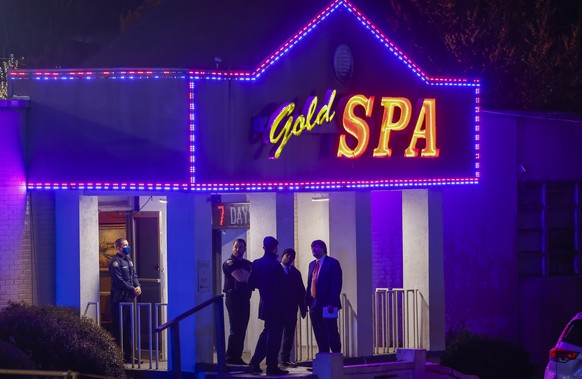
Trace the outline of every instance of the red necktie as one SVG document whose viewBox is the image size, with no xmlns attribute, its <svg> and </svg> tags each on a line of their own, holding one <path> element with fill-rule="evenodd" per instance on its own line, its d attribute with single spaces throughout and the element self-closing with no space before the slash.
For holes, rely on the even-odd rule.
<svg viewBox="0 0 582 379">
<path fill-rule="evenodd" d="M 311 294 L 312 298 L 315 298 L 316 296 L 316 286 L 317 278 L 319 270 L 320 265 L 320 261 L 319 260 L 315 263 L 312 275 L 311 290 Z"/>
</svg>

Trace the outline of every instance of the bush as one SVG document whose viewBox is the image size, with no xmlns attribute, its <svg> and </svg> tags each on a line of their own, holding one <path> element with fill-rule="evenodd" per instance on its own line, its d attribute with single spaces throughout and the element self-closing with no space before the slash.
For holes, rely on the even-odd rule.
<svg viewBox="0 0 582 379">
<path fill-rule="evenodd" d="M 110 334 L 87 318 L 81 318 L 69 309 L 55 306 L 44 306 L 40 307 L 18 303 L 11 303 L 0 314 L 0 340 L 7 342 L 16 347 L 29 356 L 39 370 L 77 371 L 82 373 L 125 378 L 125 372 L 122 353 Z"/>
<path fill-rule="evenodd" d="M 477 375 L 481 379 L 528 379 L 532 377 L 535 368 L 528 353 L 520 346 L 504 340 L 493 339 L 481 334 L 475 334 L 464 328 L 447 334 L 446 349 L 441 358 L 441 364 L 454 369 L 465 374 Z"/>
<path fill-rule="evenodd" d="M 0 367 L 5 369 L 28 370 L 33 370 L 36 368 L 34 363 L 29 356 L 17 347 L 10 343 L 0 340 Z"/>
</svg>

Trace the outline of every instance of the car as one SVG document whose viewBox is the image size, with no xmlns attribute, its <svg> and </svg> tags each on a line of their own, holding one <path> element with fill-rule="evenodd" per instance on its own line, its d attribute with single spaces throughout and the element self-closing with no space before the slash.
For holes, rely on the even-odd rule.
<svg viewBox="0 0 582 379">
<path fill-rule="evenodd" d="M 546 367 L 544 375 L 544 379 L 567 379 L 582 378 L 582 311 L 572 318 L 568 323 L 561 334 L 556 344 L 549 352 L 549 361 Z"/>
</svg>

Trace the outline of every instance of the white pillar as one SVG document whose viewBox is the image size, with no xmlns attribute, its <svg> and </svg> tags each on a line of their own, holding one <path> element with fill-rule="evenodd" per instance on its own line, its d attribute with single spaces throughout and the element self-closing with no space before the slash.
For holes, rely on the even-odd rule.
<svg viewBox="0 0 582 379">
<path fill-rule="evenodd" d="M 167 210 L 168 234 L 167 238 L 168 248 L 167 264 L 168 286 L 168 321 L 212 297 L 212 285 L 213 281 L 212 264 L 212 242 L 211 209 L 208 194 L 174 193 L 168 196 Z M 211 362 L 213 358 L 214 336 L 214 309 L 210 305 L 207 309 L 200 311 L 193 316 L 184 319 L 180 324 L 180 342 L 182 371 L 194 372 L 196 362 Z"/>
<path fill-rule="evenodd" d="M 405 289 L 418 289 L 420 293 L 419 303 L 420 319 L 420 328 L 419 333 L 420 346 L 408 345 L 412 347 L 421 347 L 434 351 L 442 351 L 445 347 L 445 316 L 443 256 L 442 193 L 434 190 L 426 190 L 409 190 L 403 191 L 402 199 L 403 203 L 402 211 L 403 223 L 403 284 Z M 409 344 L 414 334 L 409 330 Z"/>
<path fill-rule="evenodd" d="M 372 281 L 372 258 L 371 237 L 370 192 L 335 192 L 330 194 L 329 210 L 330 240 L 328 244 L 329 254 L 339 260 L 343 270 L 343 285 L 342 292 L 347 296 L 346 307 L 342 310 L 344 322 L 340 326 L 340 332 L 343 336 L 342 349 L 349 356 L 370 356 L 373 352 Z"/>
<path fill-rule="evenodd" d="M 294 248 L 295 226 L 294 197 L 294 193 L 276 193 L 276 237 L 279 242 L 279 258 L 281 257 L 284 249 L 289 248 Z"/>
<path fill-rule="evenodd" d="M 247 260 L 253 261 L 263 256 L 264 252 L 262 243 L 265 236 L 270 236 L 277 237 L 277 217 L 276 213 L 277 203 L 277 197 L 275 193 L 252 193 L 247 195 L 250 205 L 250 229 L 248 234 L 247 247 Z M 264 325 L 263 321 L 258 319 L 258 307 L 260 298 L 259 291 L 254 290 L 251 299 L 250 319 L 247 329 L 246 345 L 250 348 L 251 354 L 254 352 L 259 335 L 263 329 Z"/>
<path fill-rule="evenodd" d="M 85 310 L 89 302 L 99 302 L 99 253 L 98 214 L 98 198 L 94 196 L 82 196 L 76 191 L 64 191 L 55 193 L 56 243 L 56 304 L 78 309 L 81 315 Z M 95 318 L 94 308 L 88 312 L 87 316 Z"/>
</svg>

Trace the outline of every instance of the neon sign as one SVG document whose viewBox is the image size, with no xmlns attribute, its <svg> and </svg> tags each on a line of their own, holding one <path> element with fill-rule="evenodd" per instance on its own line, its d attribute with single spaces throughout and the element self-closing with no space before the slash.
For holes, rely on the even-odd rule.
<svg viewBox="0 0 582 379">
<path fill-rule="evenodd" d="M 123 82 L 121 91 L 91 92 L 87 113 L 78 119 L 94 120 L 94 98 L 109 99 L 110 93 L 123 94 L 134 89 L 162 85 L 156 82 L 175 82 L 170 87 L 176 96 L 158 101 L 150 94 L 169 93 L 167 89 L 141 90 L 139 94 L 152 103 L 180 108 L 171 113 L 173 127 L 163 131 L 175 131 L 181 150 L 161 148 L 161 153 L 177 153 L 163 160 L 139 143 L 130 145 L 146 152 L 145 159 L 129 154 L 133 160 L 123 165 L 106 163 L 101 149 L 96 150 L 100 159 L 80 159 L 76 151 L 58 149 L 59 143 L 51 154 L 44 153 L 50 145 L 41 131 L 31 134 L 37 143 L 28 145 L 29 158 L 27 189 L 141 191 L 249 192 L 377 189 L 476 184 L 480 176 L 481 143 L 480 134 L 481 122 L 480 83 L 478 79 L 429 76 L 348 0 L 329 0 L 332 2 L 264 59 L 248 70 L 216 70 L 192 68 L 181 70 L 156 69 L 140 70 L 112 69 L 72 70 L 21 70 L 9 72 L 14 93 L 29 94 L 39 100 L 53 102 L 55 89 L 77 102 L 78 90 L 90 86 L 110 86 L 109 82 Z M 298 45 L 311 49 L 314 34 L 327 33 L 337 20 L 344 25 L 352 17 L 360 29 L 346 37 L 346 44 L 359 44 L 382 59 L 368 59 L 371 68 L 361 72 L 357 85 L 340 87 L 352 96 L 354 117 L 345 118 L 347 98 L 338 107 L 339 99 L 322 98 L 325 91 L 336 86 L 337 82 L 328 80 L 316 60 L 313 65 L 295 65 L 292 54 L 306 54 Z M 225 81 L 237 89 L 242 99 L 232 98 L 236 103 L 233 117 L 244 121 L 258 115 L 263 121 L 264 112 L 274 96 L 292 99 L 299 93 L 309 94 L 314 90 L 320 96 L 297 103 L 280 115 L 277 128 L 249 136 L 247 128 L 235 128 L 225 141 L 221 121 L 211 116 L 220 101 L 205 101 L 219 94 L 213 87 L 223 85 Z M 272 83 L 264 73 L 283 69 L 283 58 L 300 71 L 307 66 L 310 72 L 319 72 L 320 81 L 284 85 Z M 152 108 L 155 117 L 148 117 L 140 110 L 134 113 L 141 120 L 129 123 L 168 126 L 167 120 L 158 122 L 156 106 Z M 242 149 L 230 148 L 228 156 L 216 147 L 228 141 L 235 145 L 247 140 L 252 144 Z M 172 165 L 153 170 L 144 161 L 155 156 L 155 164 L 172 160 Z M 70 123 L 49 121 L 43 116 L 33 118 L 43 121 L 43 127 L 63 126 Z M 384 88 L 399 90 L 383 104 Z M 160 144 L 166 139 L 150 138 L 159 147 L 176 146 L 176 142 Z M 84 154 L 93 144 L 75 142 Z M 296 76 L 286 79 L 286 65 L 282 74 L 285 83 L 296 83 Z M 338 157 L 340 138 L 344 140 L 345 154 Z M 67 162 L 84 165 L 82 170 L 68 168 Z M 60 96 L 58 103 L 66 107 L 71 103 Z M 334 134 L 327 134 L 331 125 L 337 129 Z M 225 208 L 222 214 L 225 223 L 229 214 Z M 284 147 L 289 141 L 300 146 Z M 365 115 L 369 101 L 371 113 Z M 111 104 L 126 104 L 112 99 Z M 409 102 L 413 107 L 408 119 Z M 42 107 L 32 107 L 33 113 Z"/>
<path fill-rule="evenodd" d="M 318 101 L 316 96 L 308 98 L 301 114 L 294 118 L 292 114 L 295 108 L 295 104 L 291 102 L 283 104 L 273 114 L 267 123 L 268 127 L 264 130 L 269 131 L 269 137 L 266 141 L 278 146 L 274 154 L 271 158 L 278 159 L 284 147 L 292 136 L 298 136 L 302 134 L 304 130 L 310 131 L 315 127 L 331 121 L 335 117 L 335 112 L 330 113 L 331 107 L 336 95 L 336 90 L 328 91 L 322 105 L 317 111 L 317 116 L 315 116 Z"/>
<path fill-rule="evenodd" d="M 305 130 L 310 131 L 322 124 L 332 121 L 337 112 L 331 111 L 336 91 L 328 91 L 321 107 L 317 109 L 318 100 L 316 96 L 310 97 L 306 100 L 302 113 L 298 115 L 292 115 L 296 104 L 291 102 L 283 104 L 273 114 L 269 120 L 265 130 L 269 138 L 264 142 L 276 145 L 276 150 L 270 158 L 277 159 L 292 136 L 300 136 Z M 339 135 L 337 152 L 336 157 L 341 158 L 357 159 L 364 155 L 370 141 L 370 127 L 366 120 L 356 115 L 355 108 L 363 108 L 365 117 L 372 117 L 375 97 L 358 94 L 349 98 L 345 104 L 342 119 L 343 133 Z M 392 150 L 390 146 L 390 137 L 392 132 L 400 132 L 408 128 L 412 115 L 412 106 L 409 99 L 398 97 L 382 97 L 380 103 L 384 110 L 379 135 L 378 145 L 373 151 L 372 156 L 376 158 L 392 157 Z M 412 136 L 404 153 L 404 157 L 409 158 L 419 157 L 419 150 L 417 146 L 420 140 L 425 140 L 425 147 L 420 150 L 420 158 L 437 158 L 441 152 L 437 146 L 436 125 L 436 99 L 432 98 L 418 100 L 421 105 L 415 124 Z M 348 134 L 355 138 L 357 144 L 351 148 L 347 141 Z"/>
<path fill-rule="evenodd" d="M 250 228 L 250 203 L 216 203 L 212 205 L 212 220 L 213 228 L 218 229 L 243 228 Z"/>
</svg>

